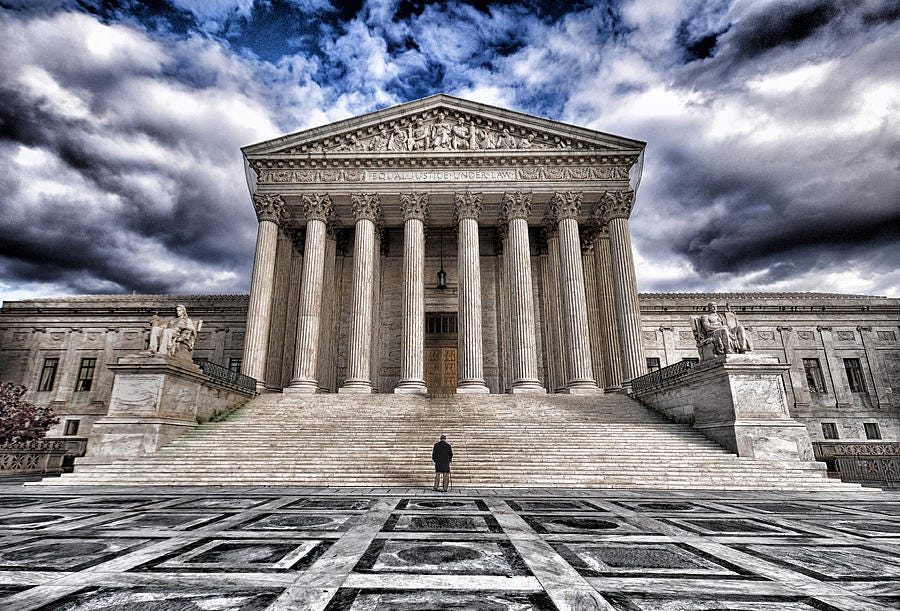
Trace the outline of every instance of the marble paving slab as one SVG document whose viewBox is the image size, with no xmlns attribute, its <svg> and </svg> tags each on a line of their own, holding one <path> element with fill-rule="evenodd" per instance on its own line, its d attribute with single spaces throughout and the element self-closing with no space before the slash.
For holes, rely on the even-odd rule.
<svg viewBox="0 0 900 611">
<path fill-rule="evenodd" d="M 633 611 L 874 611 L 900 608 L 900 492 L 827 493 L 517 489 L 456 489 L 444 495 L 424 488 L 365 488 L 89 487 L 44 489 L 0 482 L 0 608 L 4 611 L 48 610 L 205 611 L 284 609 L 340 611 L 459 609 L 478 611 L 588 611 L 594 609 Z"/>
</svg>

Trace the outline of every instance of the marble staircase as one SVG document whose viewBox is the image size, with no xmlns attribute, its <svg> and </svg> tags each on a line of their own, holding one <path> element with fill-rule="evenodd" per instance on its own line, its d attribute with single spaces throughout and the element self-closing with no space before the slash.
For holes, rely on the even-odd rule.
<svg viewBox="0 0 900 611">
<path fill-rule="evenodd" d="M 624 395 L 581 396 L 555 395 L 528 397 L 505 395 L 463 395 L 435 398 L 406 395 L 303 395 L 263 394 L 221 421 L 201 425 L 155 454 L 102 465 L 79 465 L 75 472 L 43 483 L 65 485 L 192 485 L 291 486 L 356 486 L 379 487 L 430 485 L 433 475 L 430 448 L 442 433 L 454 447 L 453 485 L 470 487 L 561 487 L 572 488 L 833 490 L 859 488 L 825 478 L 824 464 L 812 462 L 783 462 L 738 458 L 685 425 L 672 423 Z"/>
</svg>

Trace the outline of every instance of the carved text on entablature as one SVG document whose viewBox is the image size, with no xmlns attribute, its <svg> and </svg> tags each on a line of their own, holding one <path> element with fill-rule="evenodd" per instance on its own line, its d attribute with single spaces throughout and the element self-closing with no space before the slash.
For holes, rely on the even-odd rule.
<svg viewBox="0 0 900 611">
<path fill-rule="evenodd" d="M 443 182 L 477 182 L 559 180 L 628 180 L 628 169 L 622 166 L 581 167 L 532 166 L 515 168 L 483 169 L 325 169 L 321 170 L 305 169 L 284 170 L 278 169 L 265 169 L 260 171 L 259 181 L 265 183 L 287 183 L 310 184 L 324 183 Z"/>
</svg>

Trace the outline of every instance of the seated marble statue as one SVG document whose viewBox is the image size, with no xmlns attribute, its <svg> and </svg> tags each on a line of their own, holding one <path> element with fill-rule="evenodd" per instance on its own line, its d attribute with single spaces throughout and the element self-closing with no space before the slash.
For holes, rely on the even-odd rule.
<svg viewBox="0 0 900 611">
<path fill-rule="evenodd" d="M 752 350 L 748 336 L 743 328 L 738 322 L 733 312 L 727 310 L 721 314 L 718 312 L 716 303 L 710 302 L 707 306 L 707 312 L 701 316 L 692 318 L 691 323 L 701 360 L 711 359 L 721 355 L 748 352 Z"/>
<path fill-rule="evenodd" d="M 193 322 L 188 316 L 186 308 L 180 304 L 176 308 L 176 316 L 164 322 L 156 313 L 151 319 L 151 329 L 148 350 L 150 354 L 166 355 L 190 360 L 197 335 L 202 325 L 202 321 Z"/>
</svg>

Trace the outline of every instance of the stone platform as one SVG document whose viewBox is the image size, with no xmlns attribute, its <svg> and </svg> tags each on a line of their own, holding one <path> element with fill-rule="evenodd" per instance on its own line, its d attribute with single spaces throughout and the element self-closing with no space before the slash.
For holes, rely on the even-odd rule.
<svg viewBox="0 0 900 611">
<path fill-rule="evenodd" d="M 614 609 L 626 611 L 735 610 L 756 611 L 883 610 L 900 608 L 900 494 L 873 491 L 804 493 L 769 492 L 521 489 L 453 489 L 445 495 L 423 488 L 33 487 L 0 484 L 0 607 L 6 611 L 33 609 L 98 610 L 200 609 L 399 610 L 443 609 L 492 610 Z"/>
</svg>

